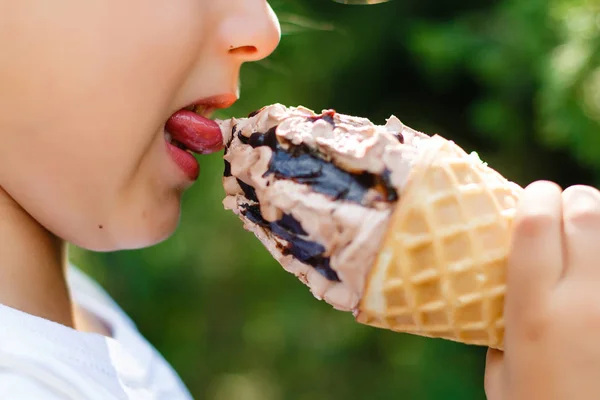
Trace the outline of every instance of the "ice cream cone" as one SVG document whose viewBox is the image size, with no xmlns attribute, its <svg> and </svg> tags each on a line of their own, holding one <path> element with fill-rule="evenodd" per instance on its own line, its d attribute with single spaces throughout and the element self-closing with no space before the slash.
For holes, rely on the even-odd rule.
<svg viewBox="0 0 600 400">
<path fill-rule="evenodd" d="M 504 323 L 503 313 L 506 266 L 510 240 L 511 225 L 522 188 L 506 179 L 483 163 L 476 156 L 468 154 L 452 142 L 435 135 L 414 164 L 399 203 L 393 214 L 380 250 L 368 275 L 364 292 L 355 313 L 358 322 L 372 326 L 424 336 L 442 338 L 468 344 L 481 345 L 503 349 Z"/>
<path fill-rule="evenodd" d="M 308 286 L 315 297 L 324 300 L 337 309 L 351 312 L 360 323 L 401 332 L 502 349 L 504 332 L 503 311 L 511 227 L 522 188 L 506 179 L 479 159 L 476 154 L 468 154 L 454 143 L 436 135 L 432 136 L 410 129 L 393 115 L 381 126 L 366 119 L 324 110 L 320 115 L 304 107 L 292 108 L 277 104 L 268 106 L 245 118 L 221 122 L 226 149 L 224 177 L 225 207 L 235 212 L 281 265 Z"/>
</svg>

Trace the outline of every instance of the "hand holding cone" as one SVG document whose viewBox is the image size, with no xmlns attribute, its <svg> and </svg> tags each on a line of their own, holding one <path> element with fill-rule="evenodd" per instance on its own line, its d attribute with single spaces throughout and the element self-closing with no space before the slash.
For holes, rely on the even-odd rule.
<svg viewBox="0 0 600 400">
<path fill-rule="evenodd" d="M 391 117 L 384 129 L 365 119 L 338 114 L 331 110 L 318 115 L 307 109 L 273 105 L 265 108 L 247 118 L 222 122 L 226 146 L 225 205 L 236 213 L 282 265 L 309 286 L 316 297 L 324 299 L 339 309 L 352 311 L 358 322 L 385 329 L 502 349 L 504 330 L 503 310 L 511 226 L 522 189 L 452 142 L 436 135 L 431 137 L 410 129 Z M 358 223 L 357 215 L 389 215 L 378 223 L 380 235 L 374 238 L 373 254 L 368 263 L 348 269 L 348 256 L 336 258 L 343 249 L 325 243 L 329 238 L 322 235 L 323 215 L 332 215 L 343 206 L 356 226 L 369 226 L 368 221 Z M 320 193 L 315 193 L 313 175 L 299 179 L 272 175 L 281 159 L 289 166 L 296 157 L 303 157 L 301 167 L 311 171 L 322 171 L 324 159 L 331 175 L 348 177 L 367 173 L 376 175 L 376 181 L 392 185 L 398 196 L 394 204 L 381 199 L 375 187 L 364 187 L 365 197 L 357 203 L 323 193 L 324 177 L 319 175 Z M 326 262 L 328 280 L 314 271 L 315 267 L 285 252 L 297 238 L 312 245 L 311 251 L 320 246 L 318 257 Z M 337 226 L 339 237 L 357 231 Z M 380 198 L 374 204 L 366 204 L 367 199 Z M 276 193 L 277 184 L 284 188 Z"/>
</svg>

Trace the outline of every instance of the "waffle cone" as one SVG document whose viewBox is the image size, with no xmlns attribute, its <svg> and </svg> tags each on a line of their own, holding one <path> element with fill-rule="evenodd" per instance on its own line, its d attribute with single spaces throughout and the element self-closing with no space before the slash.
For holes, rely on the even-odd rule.
<svg viewBox="0 0 600 400">
<path fill-rule="evenodd" d="M 503 310 L 506 280 L 506 267 L 512 222 L 516 204 L 522 189 L 482 163 L 476 156 L 469 155 L 457 145 L 438 136 L 434 136 L 413 167 L 399 203 L 393 214 L 380 251 L 369 274 L 356 316 L 360 323 L 401 332 L 502 349 L 504 332 Z"/>
</svg>

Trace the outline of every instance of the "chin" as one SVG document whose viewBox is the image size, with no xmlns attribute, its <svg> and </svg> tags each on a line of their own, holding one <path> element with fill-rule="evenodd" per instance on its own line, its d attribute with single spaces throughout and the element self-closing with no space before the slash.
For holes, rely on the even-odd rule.
<svg viewBox="0 0 600 400">
<path fill-rule="evenodd" d="M 145 218 L 140 221 L 130 221 L 132 223 L 128 229 L 124 227 L 125 233 L 119 243 L 117 243 L 119 250 L 134 250 L 149 247 L 160 243 L 170 238 L 174 233 L 179 225 L 181 214 L 181 210 L 178 203 L 177 208 L 169 210 L 162 209 Z"/>
<path fill-rule="evenodd" d="M 68 241 L 87 250 L 98 252 L 106 252 L 143 249 L 160 243 L 171 237 L 179 225 L 181 214 L 180 203 L 168 205 L 152 212 L 132 213 L 126 218 L 115 219 L 113 223 L 104 225 L 97 225 L 95 231 L 77 236 L 86 240 L 72 240 Z"/>
</svg>

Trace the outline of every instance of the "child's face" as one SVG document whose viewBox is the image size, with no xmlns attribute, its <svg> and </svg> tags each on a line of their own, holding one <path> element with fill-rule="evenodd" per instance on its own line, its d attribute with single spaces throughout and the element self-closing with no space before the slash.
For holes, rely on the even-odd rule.
<svg viewBox="0 0 600 400">
<path fill-rule="evenodd" d="M 275 48 L 281 36 L 277 20 L 265 0 L 14 0 L 0 10 L 0 186 L 48 230 L 77 245 L 93 250 L 113 250 L 151 245 L 169 236 L 178 224 L 182 190 L 191 183 L 168 154 L 164 136 L 164 124 L 173 113 L 201 99 L 217 95 L 233 100 L 237 97 L 239 69 L 242 63 L 267 57 Z"/>
</svg>

